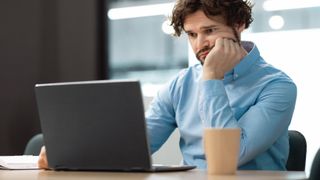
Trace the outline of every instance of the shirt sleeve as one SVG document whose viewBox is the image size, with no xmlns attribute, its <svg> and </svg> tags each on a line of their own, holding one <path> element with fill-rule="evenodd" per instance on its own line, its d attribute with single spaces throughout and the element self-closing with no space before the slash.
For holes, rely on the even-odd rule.
<svg viewBox="0 0 320 180">
<path fill-rule="evenodd" d="M 160 90 L 155 97 L 152 102 L 147 112 L 146 113 L 146 120 L 148 136 L 151 152 L 152 153 L 156 152 L 164 143 L 177 126 L 175 120 L 175 114 L 170 95 L 170 86 L 166 86 Z"/>
<path fill-rule="evenodd" d="M 257 155 L 265 151 L 272 146 L 273 143 L 287 130 L 291 120 L 294 109 L 296 98 L 296 94 L 297 92 L 296 87 L 293 83 L 286 81 L 277 81 L 269 83 L 261 92 L 258 97 L 255 104 L 248 109 L 239 119 L 236 119 L 230 106 L 228 97 L 225 90 L 224 85 L 222 80 L 208 80 L 202 82 L 199 95 L 199 113 L 205 127 L 234 128 L 241 128 L 241 135 L 239 161 L 239 166 L 240 166 L 253 159 Z"/>
</svg>

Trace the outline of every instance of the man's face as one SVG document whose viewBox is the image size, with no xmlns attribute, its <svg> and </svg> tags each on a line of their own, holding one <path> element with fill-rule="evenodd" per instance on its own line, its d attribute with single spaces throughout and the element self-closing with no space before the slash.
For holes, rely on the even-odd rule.
<svg viewBox="0 0 320 180">
<path fill-rule="evenodd" d="M 184 29 L 187 34 L 192 48 L 198 60 L 203 64 L 206 57 L 212 48 L 214 48 L 216 40 L 218 37 L 231 39 L 235 41 L 239 41 L 238 37 L 240 33 L 243 29 L 237 28 L 238 29 L 232 28 L 226 25 L 224 19 L 220 16 L 215 16 L 209 19 L 203 12 L 202 10 L 199 10 L 194 13 L 186 16 L 184 23 Z"/>
</svg>

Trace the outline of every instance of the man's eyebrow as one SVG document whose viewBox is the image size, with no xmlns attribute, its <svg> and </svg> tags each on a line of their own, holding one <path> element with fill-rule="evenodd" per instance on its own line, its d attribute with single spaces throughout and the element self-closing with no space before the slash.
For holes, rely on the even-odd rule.
<svg viewBox="0 0 320 180">
<path fill-rule="evenodd" d="M 216 28 L 218 26 L 216 25 L 210 25 L 206 26 L 200 27 L 201 30 L 204 30 L 212 28 Z M 185 30 L 185 33 L 191 33 L 194 31 L 190 30 Z"/>
<path fill-rule="evenodd" d="M 199 29 L 208 29 L 217 27 L 217 25 L 210 25 L 208 26 L 204 26 Z"/>
</svg>

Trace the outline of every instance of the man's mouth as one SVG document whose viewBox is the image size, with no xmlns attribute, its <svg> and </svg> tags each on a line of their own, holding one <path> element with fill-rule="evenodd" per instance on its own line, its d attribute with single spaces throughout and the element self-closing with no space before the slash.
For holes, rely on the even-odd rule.
<svg viewBox="0 0 320 180">
<path fill-rule="evenodd" d="M 199 53 L 197 56 L 198 59 L 202 61 L 204 61 L 206 57 L 209 53 L 209 51 L 204 51 L 206 52 Z"/>
<path fill-rule="evenodd" d="M 197 53 L 196 54 L 197 59 L 201 61 L 205 61 L 204 60 L 209 53 L 213 47 L 209 47 L 207 46 L 202 49 Z"/>
<path fill-rule="evenodd" d="M 209 53 L 209 51 L 207 51 L 203 53 L 199 56 L 203 56 L 204 60 L 206 57 Z"/>
</svg>

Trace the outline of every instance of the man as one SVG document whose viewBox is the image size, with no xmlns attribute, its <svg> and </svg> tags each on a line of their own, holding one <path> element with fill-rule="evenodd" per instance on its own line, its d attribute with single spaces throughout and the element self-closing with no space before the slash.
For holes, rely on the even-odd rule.
<svg viewBox="0 0 320 180">
<path fill-rule="evenodd" d="M 261 56 L 256 45 L 251 42 L 240 42 L 241 32 L 252 23 L 251 10 L 251 5 L 248 1 L 238 0 L 178 0 L 172 13 L 172 23 L 176 35 L 180 36 L 183 31 L 187 34 L 192 48 L 200 64 L 188 68 L 182 71 L 162 89 L 158 92 L 146 114 L 148 134 L 152 153 L 158 150 L 175 128 L 178 128 L 181 136 L 180 145 L 184 164 L 195 165 L 199 168 L 206 168 L 206 162 L 203 147 L 203 129 L 207 127 L 230 128 L 241 128 L 241 138 L 238 165 L 238 169 L 273 170 L 284 170 L 288 156 L 289 147 L 288 140 L 288 129 L 294 109 L 296 97 L 296 86 L 289 77 L 279 70 L 266 63 Z M 40 155 L 39 163 L 40 167 L 47 167 L 44 149 Z"/>
</svg>

